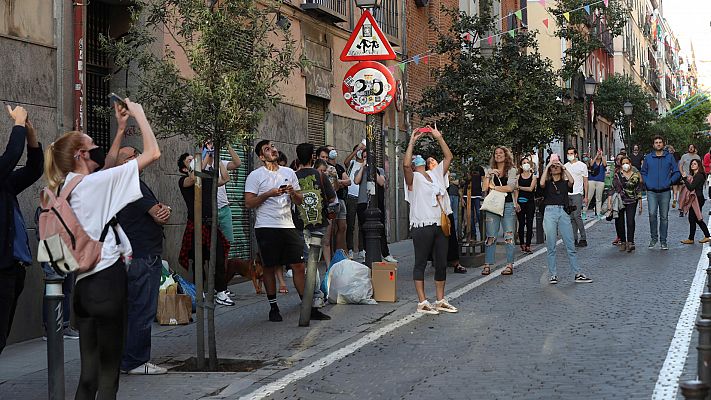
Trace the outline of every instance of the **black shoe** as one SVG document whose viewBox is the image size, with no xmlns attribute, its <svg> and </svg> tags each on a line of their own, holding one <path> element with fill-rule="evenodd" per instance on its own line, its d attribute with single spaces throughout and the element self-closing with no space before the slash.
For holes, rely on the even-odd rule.
<svg viewBox="0 0 711 400">
<path fill-rule="evenodd" d="M 576 247 L 587 247 L 587 245 L 588 245 L 586 240 L 581 240 L 577 242 Z"/>
<path fill-rule="evenodd" d="M 272 322 L 281 322 L 283 319 L 278 308 L 275 308 L 270 310 L 269 315 L 269 320 Z M 313 316 L 313 311 L 312 314 Z"/>
<path fill-rule="evenodd" d="M 331 320 L 331 317 L 323 313 L 319 310 L 315 308 L 311 308 L 311 314 L 310 319 L 313 320 Z"/>
<path fill-rule="evenodd" d="M 467 273 L 467 269 L 464 267 L 460 265 L 458 265 L 454 267 L 454 273 L 458 273 L 462 274 Z"/>
</svg>

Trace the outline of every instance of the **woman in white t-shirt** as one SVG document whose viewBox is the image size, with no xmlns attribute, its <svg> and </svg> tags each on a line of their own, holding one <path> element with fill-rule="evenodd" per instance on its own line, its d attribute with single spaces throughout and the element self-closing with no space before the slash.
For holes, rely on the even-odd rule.
<svg viewBox="0 0 711 400">
<path fill-rule="evenodd" d="M 127 110 L 115 104 L 115 114 L 128 114 L 135 118 L 143 137 L 143 154 L 121 166 L 103 170 L 105 157 L 103 152 L 88 135 L 77 131 L 68 132 L 51 144 L 45 152 L 45 176 L 48 188 L 57 193 L 63 184 L 78 175 L 85 176 L 71 193 L 70 204 L 80 224 L 92 239 L 99 240 L 104 227 L 111 223 L 113 229 L 109 229 L 103 244 L 101 259 L 93 269 L 78 275 L 74 292 L 73 307 L 80 336 L 81 372 L 75 399 L 104 399 L 115 399 L 118 389 L 120 364 L 123 350 L 127 307 L 127 271 L 123 259 L 131 255 L 131 247 L 127 237 L 119 225 L 110 222 L 116 214 L 128 204 L 142 198 L 138 172 L 160 158 L 158 144 L 141 106 L 126 99 Z"/>
<path fill-rule="evenodd" d="M 441 229 L 441 199 L 447 196 L 446 188 L 434 181 L 425 169 L 425 160 L 419 155 L 413 159 L 413 148 L 418 139 L 430 131 L 431 135 L 439 144 L 444 155 L 443 170 L 447 170 L 453 158 L 452 153 L 440 133 L 436 128 L 419 128 L 414 130 L 407 148 L 403 164 L 403 170 L 406 186 L 406 199 L 410 204 L 410 224 L 415 256 L 415 263 L 413 271 L 413 277 L 418 297 L 417 312 L 429 314 L 439 314 L 439 312 L 448 312 L 453 313 L 459 311 L 453 306 L 444 298 L 446 278 L 448 240 Z M 435 271 L 436 301 L 433 306 L 427 299 L 424 287 L 424 272 L 427 262 L 431 257 Z"/>
</svg>

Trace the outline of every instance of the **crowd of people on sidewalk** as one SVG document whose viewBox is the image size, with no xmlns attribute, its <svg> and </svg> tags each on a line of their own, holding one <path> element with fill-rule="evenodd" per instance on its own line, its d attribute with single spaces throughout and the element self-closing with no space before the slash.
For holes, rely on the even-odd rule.
<svg viewBox="0 0 711 400">
<path fill-rule="evenodd" d="M 0 260 L 0 353 L 5 346 L 25 277 L 25 268 L 34 261 L 18 196 L 44 174 L 46 183 L 36 215 L 39 243 L 50 253 L 51 238 L 44 228 L 50 218 L 60 219 L 72 240 L 72 250 L 94 248 L 96 259 L 66 256 L 61 266 L 52 255 L 41 264 L 47 276 L 64 275 L 66 293 L 73 291 L 72 304 L 64 303 L 64 338 L 80 340 L 81 372 L 75 399 L 116 398 L 120 373 L 147 375 L 167 373 L 166 369 L 151 363 L 151 328 L 156 315 L 162 268 L 163 226 L 171 220 L 172 208 L 157 197 L 139 174 L 162 156 L 158 143 L 141 105 L 126 99 L 113 104 L 118 130 L 107 155 L 88 135 L 74 130 L 61 136 L 43 150 L 24 107 L 6 108 L 14 123 L 5 152 L 0 157 L 0 242 L 4 243 Z M 681 243 L 693 245 L 697 225 L 703 234 L 700 244 L 711 241 L 702 213 L 711 155 L 700 159 L 693 144 L 678 160 L 662 137 L 654 137 L 652 150 L 646 156 L 636 144 L 631 155 L 621 152 L 610 166 L 601 150 L 591 157 L 570 146 L 565 152 L 566 162 L 551 151 L 541 167 L 536 154 L 522 154 L 517 163 L 510 148 L 496 145 L 486 166 L 480 165 L 460 180 L 451 169 L 455 158 L 438 126 L 427 126 L 413 130 L 402 162 L 405 200 L 409 203 L 409 224 L 414 256 L 413 280 L 418 299 L 414 312 L 432 314 L 459 312 L 446 298 L 447 268 L 458 274 L 469 272 L 460 262 L 461 245 L 477 240 L 477 224 L 486 254 L 481 275 L 494 273 L 498 238 L 503 238 L 506 260 L 500 275 L 514 275 L 516 238 L 522 253 L 530 253 L 536 211 L 542 213 L 550 285 L 559 283 L 556 257 L 558 236 L 562 238 L 574 283 L 592 283 L 577 259 L 577 251 L 588 246 L 585 224 L 591 206 L 595 217 L 615 221 L 616 244 L 622 252 L 635 252 L 636 215 L 643 212 L 643 192 L 647 198 L 650 228 L 649 248 L 668 249 L 668 215 L 670 206 L 689 218 L 689 236 Z M 288 293 L 284 278 L 290 277 L 299 296 L 304 297 L 309 244 L 313 236 L 323 237 L 321 258 L 328 266 L 337 251 L 354 260 L 365 260 L 364 223 L 369 203 L 380 208 L 381 244 L 374 259 L 397 263 L 390 253 L 385 230 L 387 171 L 370 163 L 364 142 L 358 143 L 340 164 L 334 146 L 315 147 L 311 142 L 298 144 L 290 168 L 286 157 L 271 140 L 259 140 L 252 150 L 262 165 L 247 174 L 244 190 L 245 206 L 255 214 L 254 230 L 269 308 L 268 319 L 273 322 L 283 321 L 276 293 Z M 235 305 L 234 294 L 229 290 L 226 268 L 230 247 L 236 244 L 226 186 L 232 171 L 242 167 L 242 161 L 232 146 L 226 145 L 229 160 L 220 160 L 211 138 L 203 141 L 200 166 L 189 152 L 176 159 L 180 175 L 177 184 L 188 213 L 178 261 L 187 271 L 202 268 L 204 280 L 208 270 L 195 264 L 195 234 L 202 237 L 204 261 L 209 261 L 213 225 L 217 228 L 214 276 L 214 303 L 227 307 Z M 127 121 L 133 117 L 142 133 L 142 151 L 123 144 Z M 311 320 L 331 320 L 323 311 L 324 295 L 316 285 L 311 308 Z M 435 300 L 430 303 L 425 286 L 425 269 L 429 263 L 434 269 Z M 212 201 L 203 201 L 201 210 L 195 210 L 195 189 L 200 186 L 204 200 L 217 191 L 217 215 L 213 214 Z M 419 142 L 425 138 L 439 147 L 430 154 L 415 154 Z M 27 146 L 27 164 L 15 168 Z M 87 238 L 77 245 L 71 229 Z M 69 208 L 56 210 L 57 201 L 65 201 Z M 70 310 L 74 314 L 75 330 L 70 325 Z"/>
</svg>

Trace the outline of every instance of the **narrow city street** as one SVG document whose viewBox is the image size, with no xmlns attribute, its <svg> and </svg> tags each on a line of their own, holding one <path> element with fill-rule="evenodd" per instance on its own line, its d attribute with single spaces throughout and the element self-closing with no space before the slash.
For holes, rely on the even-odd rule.
<svg viewBox="0 0 711 400">
<path fill-rule="evenodd" d="M 369 306 L 349 305 L 327 306 L 325 312 L 333 317 L 333 321 L 312 321 L 310 328 L 298 328 L 298 297 L 293 293 L 280 298 L 286 321 L 275 325 L 266 321 L 266 299 L 254 294 L 251 282 L 235 285 L 237 307 L 217 309 L 218 351 L 221 358 L 251 360 L 255 365 L 240 372 L 194 373 L 174 372 L 161 376 L 121 376 L 119 399 L 173 398 L 178 399 L 224 398 L 379 399 L 406 398 L 473 399 L 651 399 L 686 302 L 692 283 L 697 270 L 705 278 L 707 246 L 685 246 L 679 243 L 687 234 L 688 222 L 671 209 L 670 220 L 669 251 L 647 249 L 648 235 L 647 213 L 638 217 L 637 252 L 626 254 L 609 244 L 615 236 L 612 222 L 588 220 L 588 247 L 579 251 L 582 267 L 595 281 L 591 284 L 573 284 L 565 255 L 559 253 L 559 285 L 549 285 L 544 250 L 538 247 L 532 256 L 521 256 L 513 276 L 499 276 L 499 268 L 487 278 L 480 275 L 481 268 L 471 268 L 467 275 L 448 274 L 450 300 L 461 312 L 435 316 L 414 314 L 415 298 L 410 279 L 413 257 L 409 240 L 392 245 L 393 254 L 400 260 L 399 277 L 400 302 Z M 0 365 L 0 399 L 46 399 L 46 343 L 39 339 L 7 347 Z M 153 328 L 153 358 L 164 367 L 176 366 L 194 353 L 195 326 Z M 77 341 L 66 342 L 67 399 L 73 397 L 79 370 Z M 695 338 L 676 351 L 682 362 L 666 373 L 679 377 L 687 350 L 685 378 L 691 377 L 695 368 Z M 662 385 L 656 398 L 674 398 Z"/>
</svg>

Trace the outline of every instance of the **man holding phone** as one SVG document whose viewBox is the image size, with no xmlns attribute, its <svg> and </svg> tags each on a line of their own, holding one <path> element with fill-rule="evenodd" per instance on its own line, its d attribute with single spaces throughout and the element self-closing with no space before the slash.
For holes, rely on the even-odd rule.
<svg viewBox="0 0 711 400">
<path fill-rule="evenodd" d="M 301 298 L 303 294 L 305 281 L 305 262 L 303 254 L 303 238 L 300 232 L 296 229 L 292 218 L 291 209 L 292 204 L 301 205 L 303 198 L 298 178 L 293 170 L 278 164 L 279 153 L 276 147 L 268 140 L 261 140 L 256 144 L 254 151 L 264 165 L 248 174 L 245 185 L 245 207 L 255 210 L 255 220 L 254 231 L 262 259 L 265 286 L 270 307 L 269 320 L 273 322 L 281 322 L 282 318 L 276 299 L 276 282 L 275 271 L 276 267 L 289 264 L 292 268 L 294 285 Z"/>
</svg>

